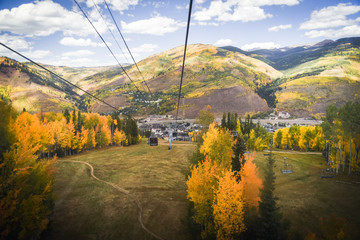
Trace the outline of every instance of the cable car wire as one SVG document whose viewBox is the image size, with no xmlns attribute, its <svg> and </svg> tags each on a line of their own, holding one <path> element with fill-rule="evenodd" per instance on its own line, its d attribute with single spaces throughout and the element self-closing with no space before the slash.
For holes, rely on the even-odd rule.
<svg viewBox="0 0 360 240">
<path fill-rule="evenodd" d="M 111 34 L 118 47 L 121 51 L 127 62 L 130 62 L 127 58 L 119 43 L 115 37 L 112 31 L 108 25 L 104 17 L 94 1 L 95 0 L 92 0 L 92 2 L 99 14 L 103 20 L 105 24 L 106 25 L 108 30 Z"/>
<path fill-rule="evenodd" d="M 190 0 L 188 16 L 187 25 L 186 36 L 185 40 L 184 51 L 182 67 L 180 83 L 179 88 L 178 101 L 177 106 L 176 117 L 176 121 L 178 118 L 178 114 L 180 102 L 181 92 L 183 80 L 184 68 L 186 55 L 187 45 L 189 31 L 191 15 L 192 5 L 193 0 Z"/>
<path fill-rule="evenodd" d="M 41 65 L 35 62 L 29 58 L 20 53 L 4 44 L 0 42 L 0 46 L 1 45 L 11 51 L 24 58 L 32 63 L 48 72 L 56 77 L 62 81 L 82 91 L 86 94 L 90 96 L 100 102 L 103 103 L 108 106 L 117 111 L 119 111 L 117 108 L 102 100 L 85 90 L 81 88 L 60 76 L 52 71 Z"/>
<path fill-rule="evenodd" d="M 119 33 L 128 51 L 129 52 L 132 59 L 143 80 L 151 96 L 152 94 L 150 88 L 149 88 L 147 83 L 144 78 L 142 73 L 139 68 L 130 50 L 127 44 L 125 39 L 122 34 L 118 25 L 115 20 L 113 15 L 106 1 L 104 0 L 103 0 L 110 14 L 115 25 L 116 26 Z"/>
<path fill-rule="evenodd" d="M 79 4 L 76 0 L 73 1 L 77 4 L 77 5 L 83 14 L 89 22 L 96 32 L 106 46 L 107 48 L 115 59 L 118 64 L 121 68 L 125 74 L 134 85 L 137 90 L 137 91 L 141 91 L 139 89 L 134 82 L 130 77 L 126 71 L 120 63 L 113 52 L 112 51 L 106 42 L 98 31 L 89 18 Z"/>
</svg>

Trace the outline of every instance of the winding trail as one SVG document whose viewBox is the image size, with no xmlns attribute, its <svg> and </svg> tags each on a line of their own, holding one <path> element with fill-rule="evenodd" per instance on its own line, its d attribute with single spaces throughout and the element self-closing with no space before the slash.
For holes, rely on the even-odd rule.
<svg viewBox="0 0 360 240">
<path fill-rule="evenodd" d="M 79 163 L 87 165 L 90 169 L 90 171 L 91 177 L 98 181 L 102 182 L 114 188 L 120 192 L 125 194 L 132 198 L 135 202 L 137 206 L 138 210 L 138 220 L 142 228 L 148 233 L 157 239 L 161 240 L 165 240 L 163 238 L 150 231 L 144 224 L 142 218 L 142 207 L 140 202 L 137 197 L 131 194 L 130 193 L 130 192 L 120 187 L 113 183 L 100 179 L 94 175 L 94 169 L 92 165 L 90 163 L 82 161 L 70 160 L 58 160 L 58 162 L 68 162 Z"/>
<path fill-rule="evenodd" d="M 319 152 L 304 152 L 292 150 L 287 150 L 289 151 L 272 151 L 273 154 L 276 153 L 294 154 L 298 154 L 309 155 L 313 154 L 314 155 L 320 155 L 323 153 Z M 264 152 L 271 152 L 268 150 L 264 150 Z"/>
</svg>

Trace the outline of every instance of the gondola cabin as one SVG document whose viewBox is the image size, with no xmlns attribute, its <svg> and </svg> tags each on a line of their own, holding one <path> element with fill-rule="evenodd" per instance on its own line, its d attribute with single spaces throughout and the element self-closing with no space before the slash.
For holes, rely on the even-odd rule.
<svg viewBox="0 0 360 240">
<path fill-rule="evenodd" d="M 157 136 L 151 136 L 149 139 L 149 145 L 152 146 L 157 146 L 158 144 L 158 140 Z"/>
</svg>

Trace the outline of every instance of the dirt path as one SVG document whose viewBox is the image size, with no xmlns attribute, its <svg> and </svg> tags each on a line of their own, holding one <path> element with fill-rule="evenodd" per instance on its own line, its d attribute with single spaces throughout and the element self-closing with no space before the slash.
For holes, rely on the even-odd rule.
<svg viewBox="0 0 360 240">
<path fill-rule="evenodd" d="M 306 155 L 310 154 L 319 155 L 323 154 L 320 152 L 303 152 L 290 150 L 288 151 L 273 151 L 273 154 L 276 153 L 294 154 L 302 154 Z M 264 150 L 264 152 L 271 152 L 268 150 Z"/>
<path fill-rule="evenodd" d="M 79 163 L 87 165 L 90 169 L 90 171 L 91 177 L 98 181 L 102 182 L 114 188 L 120 192 L 125 194 L 132 198 L 135 202 L 137 206 L 138 210 L 138 220 L 142 228 L 148 233 L 157 239 L 161 240 L 165 240 L 148 229 L 147 229 L 143 222 L 142 217 L 142 207 L 140 202 L 137 197 L 131 194 L 130 193 L 130 192 L 120 187 L 113 183 L 100 179 L 94 175 L 94 169 L 92 165 L 87 162 L 82 161 L 70 160 L 58 160 L 58 162 L 68 162 Z"/>
</svg>

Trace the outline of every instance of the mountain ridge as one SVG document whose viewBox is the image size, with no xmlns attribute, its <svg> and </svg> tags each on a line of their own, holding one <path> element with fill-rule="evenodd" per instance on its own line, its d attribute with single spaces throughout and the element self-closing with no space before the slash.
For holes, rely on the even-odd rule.
<svg viewBox="0 0 360 240">
<path fill-rule="evenodd" d="M 270 111 L 269 107 L 276 107 L 278 111 L 283 110 L 297 116 L 320 116 L 324 114 L 327 105 L 334 103 L 342 104 L 347 101 L 360 99 L 356 93 L 359 89 L 360 75 L 360 38 L 346 38 L 334 41 L 327 40 L 308 46 L 301 46 L 278 50 L 259 50 L 247 52 L 235 47 L 216 47 L 211 45 L 199 44 L 189 45 L 187 54 L 183 87 L 181 112 L 184 117 L 194 118 L 200 109 L 208 104 L 212 105 L 214 113 L 218 116 L 225 111 L 236 112 L 241 115 L 261 111 Z M 129 76 L 133 79 L 133 83 L 115 66 L 88 68 L 78 68 L 47 66 L 60 75 L 113 105 L 121 108 L 123 113 L 142 115 L 151 114 L 171 114 L 175 108 L 180 78 L 183 49 L 183 45 L 154 55 L 139 61 L 138 65 L 153 94 L 152 99 L 146 91 L 146 87 L 133 64 L 126 67 Z M 106 112 L 110 110 L 77 91 L 71 101 L 72 107 L 85 107 L 93 111 Z M 51 80 L 51 76 L 28 63 L 21 63 L 39 74 L 39 78 Z M 6 77 L 0 74 L 0 84 L 4 86 Z M 63 96 L 76 89 L 69 89 L 62 92 Z M 289 67 L 285 69 L 275 69 L 277 65 Z M 134 84 L 138 86 L 141 92 L 137 93 Z M 322 84 L 329 83 L 329 87 Z M 62 100 L 58 96 L 57 101 Z"/>
</svg>

